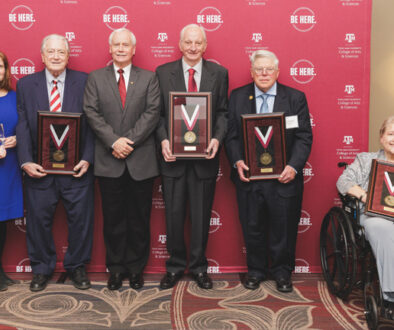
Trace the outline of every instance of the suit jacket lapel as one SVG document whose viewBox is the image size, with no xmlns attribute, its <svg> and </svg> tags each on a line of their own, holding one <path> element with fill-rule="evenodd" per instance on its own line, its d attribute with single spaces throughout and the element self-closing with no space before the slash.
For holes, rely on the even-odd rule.
<svg viewBox="0 0 394 330">
<path fill-rule="evenodd" d="M 215 83 L 214 78 L 215 80 L 214 74 L 207 69 L 206 61 L 203 58 L 202 69 L 200 85 L 200 92 L 208 92 L 213 90 L 214 84 Z"/>
<path fill-rule="evenodd" d="M 74 99 L 74 95 L 77 95 L 73 91 L 74 86 L 75 82 L 73 79 L 72 75 L 68 69 L 67 68 L 66 74 L 64 92 L 63 99 L 63 103 L 61 107 L 63 113 L 64 112 L 75 112 L 75 108 L 73 107 Z"/>
<path fill-rule="evenodd" d="M 126 97 L 125 108 L 123 112 L 123 117 L 128 109 L 128 107 L 132 102 L 132 100 L 135 89 L 138 85 L 139 69 L 133 65 L 130 72 L 129 81 L 125 83 L 127 83 L 128 84 Z M 119 95 L 119 99 L 120 101 L 120 97 Z"/>
<path fill-rule="evenodd" d="M 114 70 L 112 63 L 111 65 L 107 66 L 106 71 L 106 75 L 111 89 L 113 93 L 115 99 L 117 99 L 118 105 L 119 106 L 118 108 L 123 111 L 122 109 L 123 109 L 122 103 L 121 101 L 118 87 Z"/>
<path fill-rule="evenodd" d="M 251 83 L 245 93 L 246 93 L 245 98 L 245 108 L 240 112 L 243 114 L 256 114 L 256 106 L 254 85 L 255 84 Z"/>
<path fill-rule="evenodd" d="M 284 92 L 283 91 L 281 84 L 277 83 L 277 94 L 275 98 L 273 112 L 285 112 L 286 108 L 287 110 L 286 101 L 286 96 Z"/>
<path fill-rule="evenodd" d="M 182 65 L 182 59 L 177 62 L 176 68 L 172 71 L 170 72 L 170 76 L 169 80 L 171 86 L 169 90 L 174 91 L 187 92 L 185 82 Z"/>
<path fill-rule="evenodd" d="M 44 71 L 41 71 L 39 76 L 35 83 L 36 93 L 37 98 L 38 108 L 41 111 L 50 111 L 49 100 L 47 85 L 45 73 L 45 69 Z"/>
</svg>

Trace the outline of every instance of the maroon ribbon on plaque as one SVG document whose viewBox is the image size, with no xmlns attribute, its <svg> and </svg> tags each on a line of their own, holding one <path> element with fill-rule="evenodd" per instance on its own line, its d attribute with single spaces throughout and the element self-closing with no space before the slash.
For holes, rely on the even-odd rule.
<svg viewBox="0 0 394 330">
<path fill-rule="evenodd" d="M 388 172 L 386 171 L 384 176 L 384 180 L 389 193 L 390 193 L 391 196 L 394 196 L 394 187 L 389 176 Z"/>
<path fill-rule="evenodd" d="M 55 145 L 58 150 L 61 150 L 66 140 L 69 135 L 69 125 L 67 125 L 63 132 L 61 137 L 59 138 L 52 124 L 50 126 L 50 133 L 53 141 Z"/>
<path fill-rule="evenodd" d="M 264 135 L 258 127 L 254 127 L 255 134 L 258 139 L 265 149 L 267 149 L 268 146 L 273 134 L 273 126 L 269 126 L 265 135 Z"/>
<path fill-rule="evenodd" d="M 192 115 L 191 118 L 189 116 L 186 110 L 184 105 L 182 103 L 181 108 L 182 106 L 182 110 L 181 114 L 184 121 L 188 130 L 190 131 L 193 130 L 194 127 L 197 121 L 198 116 L 199 112 L 199 105 L 196 106 Z"/>
</svg>

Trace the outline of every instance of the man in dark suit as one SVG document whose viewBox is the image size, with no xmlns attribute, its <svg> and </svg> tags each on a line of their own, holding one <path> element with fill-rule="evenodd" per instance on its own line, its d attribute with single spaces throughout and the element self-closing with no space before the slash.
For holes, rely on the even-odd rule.
<svg viewBox="0 0 394 330">
<path fill-rule="evenodd" d="M 148 259 L 150 250 L 150 218 L 154 177 L 159 174 L 156 153 L 154 134 L 160 115 L 160 94 L 158 81 L 154 73 L 132 65 L 132 59 L 135 52 L 136 42 L 134 34 L 128 30 L 124 28 L 113 31 L 109 38 L 110 50 L 113 60 L 113 64 L 89 74 L 84 97 L 84 111 L 92 128 L 96 135 L 95 156 L 95 174 L 98 178 L 101 192 L 104 223 L 104 240 L 106 248 L 106 265 L 110 272 L 108 287 L 111 291 L 121 288 L 123 278 L 129 276 L 129 286 L 137 290 L 143 286 L 143 271 Z"/>
<path fill-rule="evenodd" d="M 297 229 L 301 211 L 303 188 L 303 168 L 311 151 L 312 135 L 308 106 L 304 93 L 276 82 L 279 75 L 278 60 L 274 53 L 263 50 L 257 50 L 251 55 L 251 75 L 254 82 L 236 89 L 232 91 L 229 104 L 229 129 L 225 143 L 227 155 L 233 169 L 231 174 L 236 187 L 240 221 L 242 225 L 247 254 L 248 273 L 243 280 L 243 285 L 249 289 L 257 289 L 261 281 L 267 278 L 268 266 L 268 252 L 271 258 L 271 273 L 276 281 L 277 289 L 282 292 L 292 292 L 291 274 L 295 264 L 295 253 Z M 241 119 L 241 114 L 269 113 L 271 112 L 284 112 L 286 125 L 286 153 L 287 163 L 278 180 L 267 180 L 250 182 L 245 174 L 249 169 L 244 162 L 245 152 L 243 145 Z"/>
<path fill-rule="evenodd" d="M 56 262 L 56 252 L 52 235 L 52 226 L 55 208 L 61 198 L 67 214 L 68 228 L 68 247 L 64 259 L 64 267 L 69 273 L 75 287 L 79 289 L 88 289 L 91 285 L 85 271 L 85 263 L 90 261 L 93 236 L 94 206 L 94 177 L 90 166 L 93 162 L 94 150 L 92 146 L 94 139 L 85 119 L 82 117 L 81 131 L 80 162 L 74 167 L 75 175 L 59 175 L 47 174 L 42 166 L 37 163 L 37 111 L 45 110 L 82 113 L 83 91 L 87 77 L 85 73 L 72 70 L 66 68 L 69 56 L 69 46 L 66 38 L 60 35 L 49 35 L 43 39 L 41 50 L 42 61 L 45 65 L 45 70 L 25 77 L 19 80 L 17 86 L 17 103 L 19 120 L 16 130 L 18 145 L 17 151 L 20 164 L 25 173 L 25 205 L 27 212 L 27 247 L 33 273 L 33 279 L 30 285 L 31 292 L 44 290 L 55 268 Z M 62 136 L 62 132 L 56 132 L 57 137 Z"/>
<path fill-rule="evenodd" d="M 182 276 L 187 264 L 186 250 L 184 240 L 184 226 L 187 200 L 190 206 L 191 233 L 190 246 L 189 269 L 200 287 L 206 289 L 212 288 L 212 282 L 207 273 L 207 260 L 205 256 L 212 207 L 219 164 L 219 147 L 225 136 L 227 128 L 228 78 L 228 73 L 225 68 L 215 63 L 206 61 L 202 58 L 207 46 L 207 42 L 204 29 L 192 23 L 183 28 L 179 44 L 180 49 L 183 54 L 182 59 L 159 66 L 156 71 L 160 83 L 161 95 L 161 118 L 156 135 L 161 144 L 162 157 L 160 161 L 164 198 L 166 210 L 167 240 L 167 247 L 170 257 L 166 264 L 167 272 L 160 284 L 161 289 L 172 288 Z M 212 138 L 208 146 L 206 159 L 200 160 L 178 160 L 172 155 L 169 145 L 168 119 L 170 111 L 169 106 L 169 91 L 185 92 L 189 91 L 212 92 Z"/>
</svg>

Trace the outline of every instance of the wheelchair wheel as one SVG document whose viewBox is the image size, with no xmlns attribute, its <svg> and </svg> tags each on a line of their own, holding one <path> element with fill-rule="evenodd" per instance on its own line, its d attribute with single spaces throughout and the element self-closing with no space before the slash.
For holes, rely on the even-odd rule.
<svg viewBox="0 0 394 330">
<path fill-rule="evenodd" d="M 321 225 L 320 240 L 320 254 L 323 273 L 325 280 L 331 293 L 343 299 L 347 298 L 355 282 L 357 267 L 357 256 L 354 233 L 352 226 L 344 210 L 338 207 L 333 207 L 325 216 Z"/>
<path fill-rule="evenodd" d="M 365 315 L 367 323 L 369 329 L 377 329 L 379 318 L 377 304 L 375 299 L 373 295 L 369 295 L 366 297 L 365 308 Z"/>
</svg>

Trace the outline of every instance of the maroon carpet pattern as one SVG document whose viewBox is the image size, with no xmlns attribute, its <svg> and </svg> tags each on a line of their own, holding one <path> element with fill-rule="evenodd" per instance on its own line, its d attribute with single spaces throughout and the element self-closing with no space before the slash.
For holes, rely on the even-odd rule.
<svg viewBox="0 0 394 330">
<path fill-rule="evenodd" d="M 145 287 L 138 291 L 131 289 L 126 280 L 120 292 L 106 289 L 105 274 L 100 281 L 92 281 L 92 288 L 84 291 L 75 289 L 69 281 L 64 284 L 57 284 L 52 280 L 44 292 L 33 293 L 29 291 L 29 280 L 23 280 L 0 294 L 0 329 L 163 329 L 331 329 L 367 329 L 363 313 L 363 299 L 361 290 L 353 291 L 348 301 L 344 302 L 329 294 L 325 283 L 320 276 L 308 274 L 294 276 L 294 291 L 290 293 L 278 293 L 274 281 L 264 281 L 256 291 L 247 290 L 240 284 L 238 274 L 222 274 L 214 276 L 214 288 L 210 290 L 201 290 L 190 278 L 186 277 L 171 290 L 159 290 L 158 285 L 160 277 L 156 275 L 145 275 Z M 394 323 L 382 319 L 379 329 L 394 329 Z"/>
</svg>

